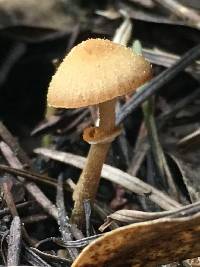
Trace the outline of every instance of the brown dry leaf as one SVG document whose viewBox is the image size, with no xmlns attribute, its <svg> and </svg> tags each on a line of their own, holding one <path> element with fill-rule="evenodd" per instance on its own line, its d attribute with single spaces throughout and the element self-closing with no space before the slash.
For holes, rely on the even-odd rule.
<svg viewBox="0 0 200 267">
<path fill-rule="evenodd" d="M 69 5 L 67 0 L 66 2 L 59 0 L 47 0 L 38 2 L 38 0 L 14 0 L 10 1 L 6 0 L 0 0 L 0 29 L 10 27 L 19 26 L 23 26 L 43 28 L 47 29 L 63 31 L 67 32 L 67 28 L 71 33 L 71 28 L 74 23 L 74 19 L 72 15 L 69 15 Z M 73 7 L 73 1 L 72 4 Z"/>
<path fill-rule="evenodd" d="M 72 265 L 72 267 L 90 267 L 121 266 L 147 267 L 154 266 L 158 264 L 166 264 L 172 262 L 186 259 L 196 257 L 200 255 L 200 213 L 186 218 L 176 219 L 164 218 L 152 221 L 130 225 L 114 230 L 95 240 L 83 250 L 79 256 Z"/>
</svg>

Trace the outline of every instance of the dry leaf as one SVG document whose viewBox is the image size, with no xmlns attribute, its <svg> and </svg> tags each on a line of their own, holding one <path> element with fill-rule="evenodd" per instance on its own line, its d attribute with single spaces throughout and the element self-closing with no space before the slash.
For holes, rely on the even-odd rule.
<svg viewBox="0 0 200 267">
<path fill-rule="evenodd" d="M 196 257 L 200 255 L 200 213 L 189 217 L 176 219 L 164 218 L 152 221 L 130 225 L 114 230 L 95 240 L 83 250 L 79 256 L 72 265 L 72 267 L 102 267 L 123 266 L 146 267 L 155 266 L 158 264 L 166 264 L 172 262 L 186 259 Z"/>
</svg>

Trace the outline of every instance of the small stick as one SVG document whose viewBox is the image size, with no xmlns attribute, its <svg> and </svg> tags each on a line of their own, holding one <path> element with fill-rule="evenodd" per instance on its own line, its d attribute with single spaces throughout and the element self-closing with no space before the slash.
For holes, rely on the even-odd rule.
<svg viewBox="0 0 200 267">
<path fill-rule="evenodd" d="M 56 180 L 47 176 L 41 175 L 37 173 L 34 173 L 29 171 L 16 168 L 15 168 L 1 164 L 0 165 L 0 170 L 13 175 L 20 176 L 22 177 L 33 181 L 42 183 L 50 186 L 57 187 L 57 185 Z"/>
<path fill-rule="evenodd" d="M 64 204 L 63 182 L 62 176 L 59 176 L 58 181 L 57 189 L 57 193 L 56 202 L 58 210 L 58 223 L 60 227 L 61 228 L 59 228 L 64 242 L 71 241 L 73 240 L 72 237 L 71 225 L 69 223 L 69 219 L 67 215 L 66 216 L 66 212 Z M 69 248 L 68 250 L 69 254 L 73 261 L 78 255 L 78 250 L 75 248 Z"/>
<path fill-rule="evenodd" d="M 18 209 L 23 208 L 29 206 L 33 203 L 35 202 L 33 201 L 27 201 L 16 205 L 17 210 Z M 0 211 L 0 216 L 2 216 L 10 213 L 10 212 L 9 208 L 5 208 L 1 210 Z"/>
<path fill-rule="evenodd" d="M 20 219 L 18 216 L 15 216 L 11 224 L 9 237 L 8 244 L 8 251 L 7 262 L 7 266 L 17 266 L 19 265 L 21 246 L 21 236 L 22 232 Z"/>
<path fill-rule="evenodd" d="M 1 151 L 3 146 L 5 148 L 4 152 L 9 151 L 11 156 L 10 158 L 15 160 L 15 164 L 12 163 L 8 161 L 11 166 L 19 169 L 23 169 L 24 166 L 30 166 L 32 170 L 31 162 L 30 160 L 15 138 L 12 135 L 4 125 L 1 121 L 0 124 L 0 137 L 5 141 L 2 143 Z M 44 210 L 50 215 L 56 219 L 57 219 L 58 213 L 57 209 L 56 208 L 52 203 L 43 193 L 36 184 L 32 183 L 26 183 L 25 186 L 27 190 Z"/>
<path fill-rule="evenodd" d="M 30 165 L 30 160 L 24 151 L 19 145 L 17 141 L 12 135 L 1 121 L 0 122 L 0 136 L 5 143 L 9 144 L 10 147 L 15 154 L 18 159 L 24 164 L 28 166 Z"/>
<path fill-rule="evenodd" d="M 24 184 L 24 185 L 27 190 L 34 198 L 38 203 L 41 207 L 42 206 L 45 211 L 50 215 L 56 219 L 57 219 L 58 213 L 57 209 L 56 208 L 52 203 L 43 193 L 36 184 L 29 182 L 28 182 Z M 7 144 L 2 141 L 1 143 L 0 141 L 0 149 L 2 153 L 10 165 L 15 168 L 22 169 L 23 169 L 23 165 L 21 163 L 10 148 Z M 18 179 L 23 182 L 23 178 L 20 178 L 18 175 Z"/>
<path fill-rule="evenodd" d="M 18 217 L 19 217 L 14 201 L 11 193 L 9 187 L 8 182 L 4 182 L 2 186 L 4 195 L 4 198 L 9 209 L 11 213 L 13 218 L 17 216 Z M 24 226 L 22 226 L 22 232 L 23 236 L 27 242 L 33 246 L 34 246 L 35 243 L 33 241 L 29 236 Z"/>
</svg>

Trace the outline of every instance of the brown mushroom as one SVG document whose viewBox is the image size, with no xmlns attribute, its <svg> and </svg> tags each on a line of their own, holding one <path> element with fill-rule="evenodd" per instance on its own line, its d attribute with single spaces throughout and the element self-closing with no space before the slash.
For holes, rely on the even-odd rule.
<svg viewBox="0 0 200 267">
<path fill-rule="evenodd" d="M 92 127 L 84 131 L 84 140 L 91 144 L 90 150 L 87 159 L 86 165 L 82 172 L 74 192 L 73 196 L 75 203 L 73 214 L 74 221 L 80 225 L 83 220 L 83 201 L 87 199 L 93 202 L 98 188 L 102 167 L 106 157 L 110 144 L 114 139 L 120 133 L 120 129 L 115 127 L 115 106 L 116 98 L 131 92 L 151 78 L 151 65 L 140 55 L 135 54 L 131 49 L 104 39 L 90 39 L 81 43 L 72 49 L 70 53 L 66 56 L 53 77 L 49 87 L 48 96 L 48 104 L 55 107 L 66 108 L 78 108 L 93 105 L 98 105 L 99 109 L 99 127 Z"/>
</svg>

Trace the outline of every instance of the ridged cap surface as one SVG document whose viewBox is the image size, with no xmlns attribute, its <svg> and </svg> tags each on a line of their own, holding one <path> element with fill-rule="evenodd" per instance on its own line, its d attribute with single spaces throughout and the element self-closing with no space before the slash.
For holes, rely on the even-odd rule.
<svg viewBox="0 0 200 267">
<path fill-rule="evenodd" d="M 137 55 L 130 49 L 126 47 L 104 39 L 90 39 L 79 44 L 73 48 L 60 65 L 57 71 L 53 77 L 48 90 L 48 104 L 55 107 L 68 108 L 75 108 L 98 104 L 126 94 L 133 91 L 151 77 L 151 65 L 145 60 L 143 56 Z"/>
</svg>

